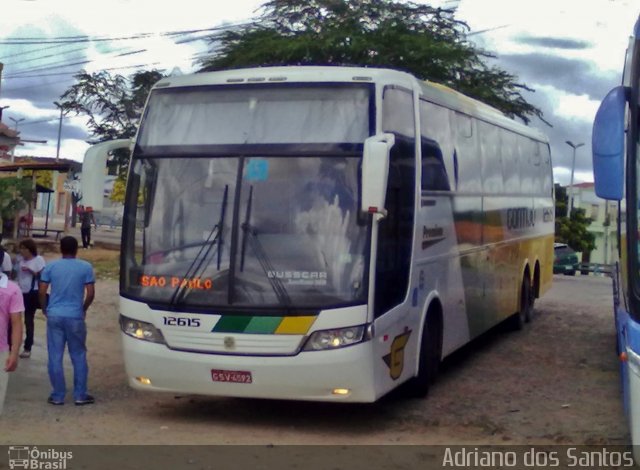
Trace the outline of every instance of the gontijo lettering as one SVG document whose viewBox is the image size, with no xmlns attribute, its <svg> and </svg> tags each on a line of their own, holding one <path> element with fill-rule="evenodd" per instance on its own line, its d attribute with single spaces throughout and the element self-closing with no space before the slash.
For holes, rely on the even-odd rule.
<svg viewBox="0 0 640 470">
<path fill-rule="evenodd" d="M 204 290 L 211 290 L 213 287 L 213 281 L 209 278 L 200 278 L 198 277 L 190 278 L 174 276 L 154 275 L 141 275 L 139 284 L 144 287 L 155 287 L 162 288 L 166 287 L 173 288 L 184 288 Z"/>
</svg>

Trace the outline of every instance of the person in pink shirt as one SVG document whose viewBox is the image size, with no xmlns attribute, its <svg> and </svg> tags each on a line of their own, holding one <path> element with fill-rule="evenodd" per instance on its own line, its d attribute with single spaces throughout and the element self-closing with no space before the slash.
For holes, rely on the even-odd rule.
<svg viewBox="0 0 640 470">
<path fill-rule="evenodd" d="M 18 353 L 20 345 L 22 341 L 22 314 L 24 310 L 24 306 L 22 294 L 19 286 L 15 283 L 9 280 L 6 274 L 0 272 L 0 414 L 2 414 L 3 407 L 8 383 L 9 373 L 16 370 L 18 363 Z M 8 328 L 10 323 L 11 325 L 11 346 L 9 346 L 8 337 Z"/>
</svg>

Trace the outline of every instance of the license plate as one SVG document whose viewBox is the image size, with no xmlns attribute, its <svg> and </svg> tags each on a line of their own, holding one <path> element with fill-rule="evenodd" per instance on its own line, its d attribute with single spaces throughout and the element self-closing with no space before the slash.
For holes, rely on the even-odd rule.
<svg viewBox="0 0 640 470">
<path fill-rule="evenodd" d="M 212 380 L 215 382 L 222 382 L 241 383 L 252 384 L 252 375 L 250 371 L 242 371 L 224 370 L 212 369 L 211 372 Z"/>
</svg>

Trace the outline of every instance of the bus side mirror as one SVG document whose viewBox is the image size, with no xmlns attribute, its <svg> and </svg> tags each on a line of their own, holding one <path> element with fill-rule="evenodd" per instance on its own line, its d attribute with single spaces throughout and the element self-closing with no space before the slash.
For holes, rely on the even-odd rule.
<svg viewBox="0 0 640 470">
<path fill-rule="evenodd" d="M 82 168 L 81 186 L 82 198 L 82 204 L 86 207 L 91 206 L 94 210 L 98 211 L 102 210 L 103 205 L 105 178 L 105 170 L 108 153 L 114 150 L 122 148 L 131 148 L 133 140 L 128 139 L 120 139 L 116 140 L 103 142 L 91 146 L 85 153 Z"/>
<path fill-rule="evenodd" d="M 625 114 L 627 98 L 627 88 L 619 86 L 610 91 L 602 102 L 595 116 L 592 134 L 593 165 L 595 184 L 595 190 L 598 197 L 610 200 L 622 200 L 624 193 L 624 159 L 625 137 Z"/>
<path fill-rule="evenodd" d="M 362 180 L 361 211 L 367 213 L 387 215 L 384 207 L 385 201 L 389 168 L 389 158 L 390 150 L 393 146 L 395 142 L 395 138 L 393 134 L 380 134 L 369 138 L 365 140 L 364 145 L 362 168 Z"/>
</svg>

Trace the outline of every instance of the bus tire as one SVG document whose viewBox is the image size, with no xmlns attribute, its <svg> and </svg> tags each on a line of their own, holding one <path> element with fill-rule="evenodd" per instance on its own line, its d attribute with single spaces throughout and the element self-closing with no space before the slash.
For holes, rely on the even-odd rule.
<svg viewBox="0 0 640 470">
<path fill-rule="evenodd" d="M 435 311 L 429 310 L 427 317 L 422 333 L 419 359 L 418 372 L 416 376 L 409 380 L 407 384 L 407 390 L 410 396 L 416 398 L 420 398 L 425 397 L 428 393 L 429 387 L 434 384 L 436 380 L 441 359 L 442 330 L 440 317 Z"/>
<path fill-rule="evenodd" d="M 511 328 L 515 331 L 519 331 L 523 329 L 525 324 L 531 320 L 533 307 L 533 299 L 534 295 L 528 273 L 523 279 L 521 287 L 520 304 L 519 312 L 517 312 L 509 319 Z"/>
</svg>

